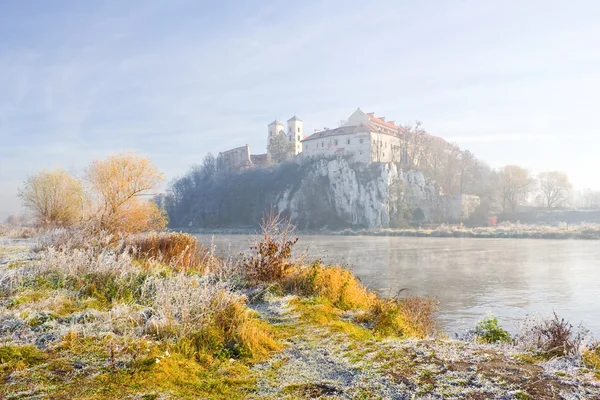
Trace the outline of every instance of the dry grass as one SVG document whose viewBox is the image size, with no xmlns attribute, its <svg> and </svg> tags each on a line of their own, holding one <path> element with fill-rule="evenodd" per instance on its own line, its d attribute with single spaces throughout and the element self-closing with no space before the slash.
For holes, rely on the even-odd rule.
<svg viewBox="0 0 600 400">
<path fill-rule="evenodd" d="M 219 268 L 220 260 L 206 247 L 199 245 L 197 238 L 191 235 L 185 233 L 165 232 L 159 233 L 148 233 L 135 235 L 125 239 L 122 244 L 122 248 L 129 248 L 129 250 L 134 257 L 145 262 L 158 262 L 170 265 L 175 271 L 199 271 L 205 273 L 213 272 Z"/>
<path fill-rule="evenodd" d="M 208 280 L 182 274 L 169 278 L 153 278 L 146 281 L 142 290 L 144 295 L 150 303 L 154 314 L 145 327 L 145 333 L 161 338 L 176 339 L 185 349 L 184 353 L 206 352 L 219 355 L 234 356 L 264 357 L 271 351 L 279 348 L 268 325 L 259 320 L 246 306 L 246 298 L 234 293 L 231 287 L 224 283 L 212 283 Z"/>
<path fill-rule="evenodd" d="M 369 292 L 352 272 L 339 266 L 325 266 L 319 263 L 316 263 L 309 267 L 297 268 L 284 279 L 284 287 L 293 293 L 304 296 L 315 296 L 325 299 L 335 306 L 343 310 L 369 309 L 377 297 L 374 294 Z"/>
<path fill-rule="evenodd" d="M 432 298 L 428 298 L 409 296 L 410 297 L 397 298 L 377 299 L 366 318 L 374 323 L 373 330 L 378 334 L 395 336 L 404 338 L 409 337 L 423 338 L 436 332 L 435 318 L 438 302 Z"/>
<path fill-rule="evenodd" d="M 587 347 L 582 353 L 582 360 L 585 366 L 595 371 L 600 378 L 600 342 L 595 342 Z"/>
<path fill-rule="evenodd" d="M 4 225 L 0 225 L 0 237 L 6 237 L 10 239 L 23 239 L 32 238 L 39 234 L 39 230 L 35 228 L 27 227 L 10 226 Z"/>
</svg>

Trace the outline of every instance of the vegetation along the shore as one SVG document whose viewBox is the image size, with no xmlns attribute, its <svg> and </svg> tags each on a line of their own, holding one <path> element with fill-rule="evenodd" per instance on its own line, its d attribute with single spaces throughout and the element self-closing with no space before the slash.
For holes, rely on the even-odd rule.
<svg viewBox="0 0 600 400">
<path fill-rule="evenodd" d="M 119 234 L 84 227 L 48 230 L 25 242 L 6 238 L 18 235 L 3 227 L 3 245 L 0 250 L 0 287 L 3 307 L 0 317 L 0 372 L 3 383 L 0 393 L 5 398 L 224 398 L 374 398 L 529 398 L 590 397 L 600 395 L 599 346 L 589 341 L 583 329 L 576 329 L 556 316 L 542 321 L 532 320 L 513 338 L 490 316 L 463 339 L 449 339 L 435 328 L 436 300 L 416 297 L 380 298 L 363 285 L 351 272 L 343 268 L 291 257 L 296 238 L 288 225 L 272 215 L 264 221 L 262 233 L 246 253 L 221 259 L 188 234 L 168 233 Z"/>
</svg>

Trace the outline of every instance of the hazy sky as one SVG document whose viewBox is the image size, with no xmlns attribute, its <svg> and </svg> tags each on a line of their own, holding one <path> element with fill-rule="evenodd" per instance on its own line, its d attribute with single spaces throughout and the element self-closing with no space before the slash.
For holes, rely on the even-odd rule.
<svg viewBox="0 0 600 400">
<path fill-rule="evenodd" d="M 255 154 L 265 152 L 267 125 L 276 117 L 284 121 L 296 113 L 304 122 L 306 132 L 335 125 L 359 107 L 401 123 L 421 119 L 429 132 L 456 142 L 493 166 L 515 163 L 534 170 L 559 169 L 567 172 L 577 187 L 600 188 L 600 1 L 581 1 L 317 1 L 76 1 L 4 0 L 0 2 L 0 218 L 20 210 L 16 194 L 19 183 L 37 169 L 58 166 L 80 173 L 90 160 L 129 148 L 151 156 L 170 179 L 184 173 L 191 164 L 199 163 L 207 152 L 217 152 L 248 143 Z"/>
</svg>

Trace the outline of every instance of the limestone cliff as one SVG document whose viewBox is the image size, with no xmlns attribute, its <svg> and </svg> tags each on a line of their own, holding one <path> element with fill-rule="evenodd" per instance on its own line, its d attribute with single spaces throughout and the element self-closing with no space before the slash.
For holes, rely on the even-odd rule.
<svg viewBox="0 0 600 400">
<path fill-rule="evenodd" d="M 468 216 L 462 206 L 463 196 L 450 197 L 440 195 L 438 186 L 430 179 L 425 177 L 421 171 L 399 169 L 394 163 L 360 164 L 350 164 L 344 158 L 314 162 L 305 172 L 304 177 L 298 187 L 289 187 L 278 196 L 276 204 L 279 210 L 290 214 L 293 220 L 300 223 L 319 220 L 319 214 L 327 211 L 334 214 L 340 223 L 352 226 L 375 227 L 387 227 L 393 224 L 392 217 L 400 202 L 405 204 L 418 222 L 435 222 L 447 220 L 457 220 Z"/>
<path fill-rule="evenodd" d="M 341 158 L 333 159 L 305 160 L 301 163 L 286 163 L 270 168 L 254 169 L 232 174 L 219 174 L 207 180 L 201 173 L 192 173 L 174 183 L 173 197 L 169 200 L 167 210 L 173 227 L 199 227 L 203 228 L 256 226 L 260 221 L 264 211 L 274 206 L 285 216 L 289 216 L 300 229 L 307 229 L 359 227 L 367 228 L 395 227 L 408 222 L 435 222 L 458 221 L 466 218 L 478 204 L 478 199 L 461 196 L 441 196 L 437 184 L 417 170 L 402 170 L 392 163 L 375 163 L 369 164 L 351 163 Z"/>
</svg>

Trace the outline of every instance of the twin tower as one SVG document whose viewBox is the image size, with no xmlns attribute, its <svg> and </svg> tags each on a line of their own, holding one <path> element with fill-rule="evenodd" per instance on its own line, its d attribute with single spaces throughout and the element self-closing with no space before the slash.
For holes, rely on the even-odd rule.
<svg viewBox="0 0 600 400">
<path fill-rule="evenodd" d="M 304 139 L 303 128 L 303 121 L 294 116 L 287 121 L 287 131 L 285 128 L 284 124 L 276 120 L 268 125 L 268 131 L 267 152 L 270 156 L 270 148 L 275 136 L 282 135 L 291 143 L 293 143 L 294 155 L 296 155 L 302 152 L 302 145 L 301 141 Z"/>
</svg>

